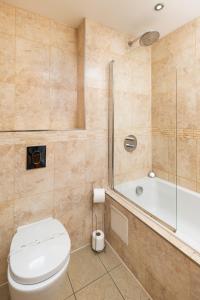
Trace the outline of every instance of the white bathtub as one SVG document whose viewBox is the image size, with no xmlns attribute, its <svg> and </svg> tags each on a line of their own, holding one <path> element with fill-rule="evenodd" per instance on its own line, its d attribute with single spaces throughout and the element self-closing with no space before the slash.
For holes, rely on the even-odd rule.
<svg viewBox="0 0 200 300">
<path fill-rule="evenodd" d="M 116 185 L 115 190 L 139 206 L 143 209 L 170 226 L 177 230 L 176 231 L 175 235 L 184 242 L 200 252 L 200 194 L 181 187 L 158 178 L 154 178 L 144 177 L 144 178 Z M 143 192 L 140 196 L 136 194 L 136 189 L 137 185 L 143 187 Z"/>
</svg>

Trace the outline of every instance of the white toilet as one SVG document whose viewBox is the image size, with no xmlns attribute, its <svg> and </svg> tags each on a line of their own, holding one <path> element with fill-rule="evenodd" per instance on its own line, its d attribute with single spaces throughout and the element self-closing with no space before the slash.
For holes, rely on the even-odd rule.
<svg viewBox="0 0 200 300">
<path fill-rule="evenodd" d="M 69 263 L 71 243 L 68 233 L 62 224 L 57 219 L 50 218 L 31 224 L 19 227 L 12 240 L 8 262 L 8 281 L 11 298 L 11 300 L 42 300 L 46 299 L 51 300 L 59 299 L 59 293 L 60 289 L 66 282 L 66 271 Z"/>
</svg>

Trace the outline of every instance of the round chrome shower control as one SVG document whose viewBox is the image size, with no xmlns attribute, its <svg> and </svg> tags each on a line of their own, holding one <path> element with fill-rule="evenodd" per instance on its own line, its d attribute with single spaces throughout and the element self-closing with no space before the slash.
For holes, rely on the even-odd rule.
<svg viewBox="0 0 200 300">
<path fill-rule="evenodd" d="M 143 194 L 143 187 L 141 186 L 137 186 L 136 189 L 136 195 L 140 196 L 141 195 Z"/>
<path fill-rule="evenodd" d="M 124 147 L 127 152 L 133 152 L 137 147 L 137 139 L 134 135 L 130 135 L 126 137 L 124 141 Z"/>
</svg>

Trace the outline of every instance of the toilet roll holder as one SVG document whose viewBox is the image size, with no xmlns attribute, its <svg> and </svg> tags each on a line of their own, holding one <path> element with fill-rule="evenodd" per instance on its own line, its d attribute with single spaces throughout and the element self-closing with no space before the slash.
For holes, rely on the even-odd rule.
<svg viewBox="0 0 200 300">
<path fill-rule="evenodd" d="M 92 235 L 95 229 L 95 231 L 96 231 L 100 229 L 104 232 L 104 237 L 105 235 L 105 207 L 104 203 L 94 203 L 93 198 L 92 201 Z M 103 205 L 102 208 L 102 214 L 100 226 L 99 224 L 97 215 L 95 211 L 95 207 L 97 206 L 98 204 L 98 206 Z M 100 252 L 95 250 L 97 248 L 96 245 L 96 238 L 95 241 L 95 249 L 92 248 L 93 251 L 98 252 Z M 104 249 L 102 251 L 106 250 L 105 249 L 105 246 Z M 98 228 L 99 227 L 101 228 Z"/>
</svg>

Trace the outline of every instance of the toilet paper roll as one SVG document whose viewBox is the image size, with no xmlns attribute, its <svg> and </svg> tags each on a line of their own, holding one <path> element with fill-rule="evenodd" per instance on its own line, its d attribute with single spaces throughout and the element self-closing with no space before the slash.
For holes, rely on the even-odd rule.
<svg viewBox="0 0 200 300">
<path fill-rule="evenodd" d="M 97 231 L 93 231 L 92 236 L 92 249 L 97 252 L 100 252 L 104 250 L 105 246 L 105 237 L 103 231 L 99 230 L 95 230 Z"/>
<path fill-rule="evenodd" d="M 104 203 L 105 201 L 105 189 L 101 188 L 95 188 L 93 191 L 93 202 L 96 203 Z"/>
</svg>

